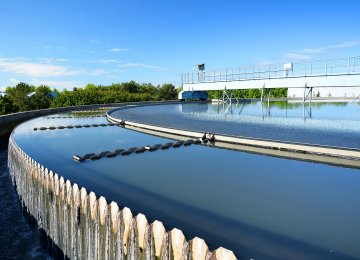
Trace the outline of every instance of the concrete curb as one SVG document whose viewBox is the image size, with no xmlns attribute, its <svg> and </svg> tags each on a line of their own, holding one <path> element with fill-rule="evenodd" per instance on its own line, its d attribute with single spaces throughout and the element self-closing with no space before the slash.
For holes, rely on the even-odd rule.
<svg viewBox="0 0 360 260">
<path fill-rule="evenodd" d="M 338 147 L 322 146 L 276 141 L 230 136 L 213 133 L 217 144 L 221 147 L 220 143 L 237 145 L 261 148 L 271 150 L 275 150 L 303 154 L 319 155 L 329 157 L 334 157 L 351 161 L 355 161 L 355 166 L 352 162 L 353 167 L 360 167 L 360 150 Z M 120 109 L 130 109 L 135 106 L 130 107 L 114 109 L 107 112 L 107 118 L 110 122 L 115 123 L 123 122 L 127 127 L 132 127 L 140 130 L 142 129 L 160 133 L 169 134 L 176 136 L 190 138 L 200 138 L 209 133 L 184 130 L 152 125 L 129 121 L 111 116 L 111 113 Z"/>
</svg>

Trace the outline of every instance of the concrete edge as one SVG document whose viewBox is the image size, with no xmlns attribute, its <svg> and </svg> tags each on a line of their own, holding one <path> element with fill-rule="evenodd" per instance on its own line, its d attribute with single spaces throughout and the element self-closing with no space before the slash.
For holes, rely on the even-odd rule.
<svg viewBox="0 0 360 260">
<path fill-rule="evenodd" d="M 275 141 L 229 136 L 213 133 L 216 141 L 214 146 L 225 147 L 230 144 L 235 145 L 261 148 L 266 150 L 288 152 L 301 155 L 306 154 L 341 159 L 339 164 L 354 167 L 360 167 L 360 150 L 343 148 L 332 147 L 303 144 Z M 125 123 L 125 126 L 129 126 L 141 129 L 149 130 L 154 132 L 170 134 L 175 136 L 191 138 L 202 138 L 207 133 L 201 132 L 184 130 L 165 127 L 146 124 L 119 119 L 111 116 L 111 113 L 117 110 L 117 109 L 107 112 L 107 118 L 110 122 L 117 123 Z M 290 156 L 295 159 L 303 159 L 303 156 Z M 329 162 L 329 160 L 314 160 L 316 161 Z M 351 161 L 351 163 L 343 163 L 347 161 Z M 224 146 L 220 143 L 229 144 Z M 236 147 L 232 146 L 232 150 Z M 127 107 L 129 110 L 131 107 Z M 283 157 L 289 157 L 288 155 Z"/>
</svg>

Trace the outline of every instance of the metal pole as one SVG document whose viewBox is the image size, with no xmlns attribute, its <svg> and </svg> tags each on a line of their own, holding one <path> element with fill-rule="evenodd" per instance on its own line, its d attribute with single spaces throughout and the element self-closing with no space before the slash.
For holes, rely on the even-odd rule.
<svg viewBox="0 0 360 260">
<path fill-rule="evenodd" d="M 327 77 L 327 59 L 325 62 L 325 74 Z"/>
</svg>

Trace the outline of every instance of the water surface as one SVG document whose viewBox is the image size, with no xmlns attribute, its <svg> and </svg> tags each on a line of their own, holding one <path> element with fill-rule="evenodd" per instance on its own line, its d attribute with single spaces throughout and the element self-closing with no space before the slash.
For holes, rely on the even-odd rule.
<svg viewBox="0 0 360 260">
<path fill-rule="evenodd" d="M 152 106 L 150 110 L 146 107 L 139 107 L 119 110 L 112 113 L 112 116 L 131 121 L 174 128 L 239 136 L 293 142 L 360 149 L 360 104 L 343 102 L 303 103 L 294 103 L 283 101 L 276 102 L 264 103 L 258 102 L 230 104 L 190 103 Z"/>
<path fill-rule="evenodd" d="M 47 119 L 43 117 L 29 121 L 16 128 L 14 135 L 16 142 L 34 159 L 60 175 L 97 194 L 117 202 L 120 207 L 128 206 L 135 213 L 141 212 L 147 216 L 150 221 L 157 219 L 163 222 L 168 231 L 177 226 L 190 239 L 196 236 L 203 238 L 212 249 L 222 246 L 234 251 L 239 258 L 272 259 L 286 258 L 299 259 L 360 258 L 360 249 L 358 245 L 360 238 L 360 205 L 358 201 L 360 194 L 360 170 L 285 159 L 196 145 L 163 151 L 149 152 L 79 163 L 72 160 L 73 155 L 150 144 L 165 143 L 172 140 L 151 136 L 115 126 L 91 128 L 38 131 L 33 131 L 34 127 L 58 125 L 101 123 L 106 122 L 106 118 L 56 119 Z M 159 119 L 168 111 L 171 113 L 182 106 L 175 105 L 167 110 L 165 106 L 147 107 L 146 111 L 160 110 Z M 193 115 L 180 110 L 184 117 Z"/>
</svg>

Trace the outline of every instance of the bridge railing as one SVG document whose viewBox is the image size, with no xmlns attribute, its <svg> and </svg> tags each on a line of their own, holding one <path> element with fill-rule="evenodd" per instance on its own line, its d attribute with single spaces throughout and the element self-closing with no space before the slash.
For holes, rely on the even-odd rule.
<svg viewBox="0 0 360 260">
<path fill-rule="evenodd" d="M 302 77 L 331 76 L 351 74 L 360 74 L 360 56 L 354 56 L 356 57 L 337 58 L 322 60 L 304 61 L 285 64 L 275 64 L 252 66 L 247 67 L 231 68 L 216 70 L 185 73 L 182 74 L 182 84 L 189 84 L 219 82 L 239 81 L 248 80 L 271 79 L 281 78 Z"/>
</svg>

